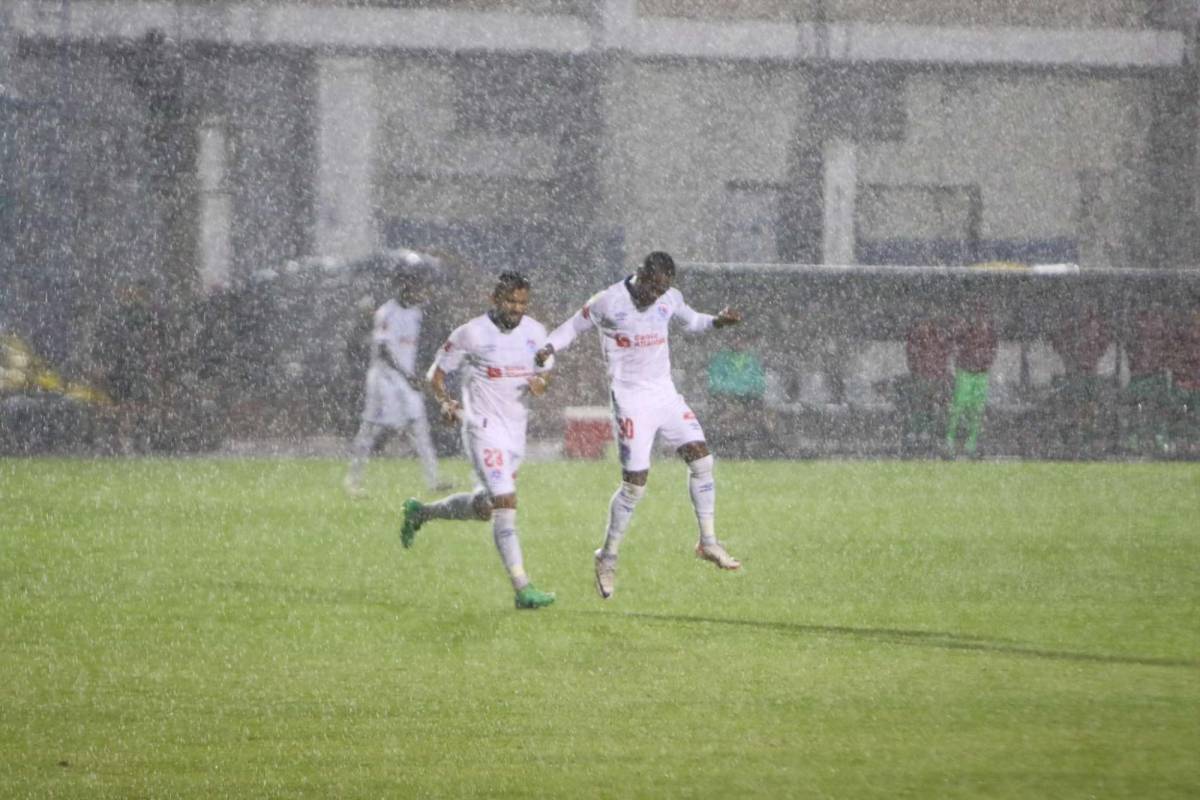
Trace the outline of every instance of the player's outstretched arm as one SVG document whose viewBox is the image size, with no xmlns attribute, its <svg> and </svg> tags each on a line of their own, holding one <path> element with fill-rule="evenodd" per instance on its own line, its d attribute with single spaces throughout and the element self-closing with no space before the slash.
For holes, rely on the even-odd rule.
<svg viewBox="0 0 1200 800">
<path fill-rule="evenodd" d="M 688 332 L 695 333 L 714 328 L 718 329 L 741 322 L 742 318 L 741 313 L 727 306 L 715 315 L 697 312 L 686 303 L 681 300 L 676 310 L 675 315 Z"/>
<path fill-rule="evenodd" d="M 559 351 L 567 349 L 578 336 L 595 326 L 589 310 L 590 302 L 555 329 L 549 336 L 547 342 L 535 355 L 535 362 L 537 366 L 542 367 L 552 355 Z"/>
<path fill-rule="evenodd" d="M 718 329 L 742 322 L 742 316 L 740 312 L 727 306 L 726 305 L 714 318 L 713 323 L 713 327 Z"/>
</svg>

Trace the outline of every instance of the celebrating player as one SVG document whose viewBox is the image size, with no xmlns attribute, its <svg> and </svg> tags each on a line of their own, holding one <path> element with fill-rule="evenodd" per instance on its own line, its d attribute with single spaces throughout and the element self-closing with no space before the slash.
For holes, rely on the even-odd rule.
<svg viewBox="0 0 1200 800">
<path fill-rule="evenodd" d="M 425 289 L 416 275 L 402 274 L 393 277 L 394 298 L 388 300 L 375 311 L 371 341 L 370 365 L 367 372 L 365 401 L 360 426 L 351 446 L 352 457 L 344 485 L 350 496 L 362 495 L 362 475 L 371 452 L 379 438 L 388 430 L 407 431 L 411 442 L 422 464 L 425 479 L 430 489 L 449 488 L 438 480 L 438 464 L 420 388 L 421 380 L 415 372 L 418 342 L 423 314 L 420 307 L 425 298 Z"/>
<path fill-rule="evenodd" d="M 411 498 L 405 502 L 401 539 L 404 547 L 411 547 L 417 531 L 431 519 L 491 519 L 494 542 L 516 593 L 515 604 L 518 609 L 534 609 L 552 604 L 556 595 L 537 590 L 526 575 L 516 527 L 517 500 L 515 478 L 525 451 L 528 395 L 541 396 L 548 386 L 548 368 L 533 363 L 535 354 L 546 339 L 545 326 L 525 314 L 528 305 L 530 284 L 521 273 L 503 272 L 492 294 L 493 309 L 454 330 L 439 352 L 428 373 L 430 390 L 447 425 L 461 422 L 464 450 L 471 457 L 480 485 L 473 493 L 458 493 L 426 505 Z M 466 373 L 462 389 L 462 404 L 447 395 L 445 377 L 464 366 Z"/>
<path fill-rule="evenodd" d="M 675 317 L 693 332 L 740 323 L 741 314 L 726 307 L 715 316 L 694 311 L 671 284 L 675 274 L 674 260 L 665 252 L 650 252 L 637 272 L 595 295 L 575 314 L 555 330 L 537 354 L 535 363 L 544 364 L 554 353 L 567 348 L 579 334 L 595 327 L 599 332 L 610 383 L 610 394 L 622 470 L 622 484 L 611 499 L 604 545 L 594 553 L 597 592 L 607 600 L 614 592 L 618 549 L 636 506 L 645 492 L 653 443 L 658 435 L 682 457 L 689 469 L 688 487 L 700 531 L 695 554 L 723 569 L 738 569 L 741 563 L 729 554 L 714 533 L 715 492 L 713 464 L 700 423 L 672 382 L 668 338 L 670 320 Z"/>
</svg>

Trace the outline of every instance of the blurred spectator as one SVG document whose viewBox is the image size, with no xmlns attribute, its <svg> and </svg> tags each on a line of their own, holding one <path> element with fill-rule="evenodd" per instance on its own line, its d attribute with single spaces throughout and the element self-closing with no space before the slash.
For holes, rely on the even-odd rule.
<svg viewBox="0 0 1200 800">
<path fill-rule="evenodd" d="M 987 303 L 982 300 L 973 300 L 970 305 L 967 317 L 954 320 L 951 327 L 951 339 L 954 346 L 955 378 L 945 437 L 947 456 L 957 456 L 959 427 L 965 427 L 965 438 L 962 443 L 962 453 L 971 457 L 976 456 L 988 394 L 989 371 L 998 351 L 998 339 Z"/>
<path fill-rule="evenodd" d="M 1176 443 L 1186 447 L 1189 453 L 1194 455 L 1200 442 L 1200 307 L 1193 307 L 1178 323 L 1171 360 L 1171 366 L 1175 405 L 1179 413 L 1175 434 Z"/>
<path fill-rule="evenodd" d="M 1055 415 L 1060 441 L 1068 454 L 1077 456 L 1101 450 L 1102 438 L 1100 413 L 1103 382 L 1099 374 L 1099 363 L 1112 342 L 1107 325 L 1096 305 L 1089 303 L 1077 314 L 1070 314 L 1050 337 L 1049 343 L 1063 362 L 1065 372 L 1053 382 Z"/>
<path fill-rule="evenodd" d="M 113 411 L 117 446 L 124 453 L 148 450 L 155 437 L 163 397 L 164 375 L 164 358 L 167 329 L 164 311 L 154 302 L 149 285 L 143 282 L 121 287 L 116 291 L 112 313 L 100 315 L 96 336 L 93 360 L 97 367 L 97 379 L 115 404 Z"/>
<path fill-rule="evenodd" d="M 1162 308 L 1157 305 L 1138 311 L 1134 320 L 1131 339 L 1126 345 L 1129 369 L 1129 381 L 1125 391 L 1124 405 L 1126 444 L 1132 451 L 1161 453 L 1171 450 L 1169 420 L 1171 404 L 1171 391 L 1168 358 L 1170 351 L 1170 332 L 1167 318 Z"/>
<path fill-rule="evenodd" d="M 897 381 L 896 390 L 897 402 L 904 417 L 903 450 L 907 453 L 933 453 L 944 432 L 943 427 L 951 386 L 951 372 L 950 365 L 954 346 L 949 328 L 945 321 L 934 319 L 923 319 L 914 323 L 906 332 L 905 349 L 908 374 Z"/>
<path fill-rule="evenodd" d="M 21 336 L 0 329 L 0 453 L 31 453 L 73 448 L 91 443 L 94 421 L 112 402 L 105 392 L 84 382 L 68 380 L 37 354 Z"/>
<path fill-rule="evenodd" d="M 774 450 L 765 404 L 766 374 L 762 360 L 743 331 L 734 331 L 725 348 L 718 350 L 710 359 L 707 372 L 709 400 L 709 437 L 716 446 L 736 457 L 751 457 Z"/>
</svg>

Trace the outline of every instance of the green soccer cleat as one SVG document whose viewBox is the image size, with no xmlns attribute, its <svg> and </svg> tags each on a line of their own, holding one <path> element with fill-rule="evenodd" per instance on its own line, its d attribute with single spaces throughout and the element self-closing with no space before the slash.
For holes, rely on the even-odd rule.
<svg viewBox="0 0 1200 800">
<path fill-rule="evenodd" d="M 555 600 L 555 594 L 552 592 L 542 592 L 530 584 L 526 586 L 517 592 L 515 598 L 515 607 L 518 609 L 536 609 L 551 605 Z"/>
<path fill-rule="evenodd" d="M 410 498 L 403 502 L 403 520 L 400 533 L 401 543 L 404 548 L 411 548 L 417 532 L 423 524 L 422 512 L 423 508 L 422 504 L 414 498 Z"/>
</svg>

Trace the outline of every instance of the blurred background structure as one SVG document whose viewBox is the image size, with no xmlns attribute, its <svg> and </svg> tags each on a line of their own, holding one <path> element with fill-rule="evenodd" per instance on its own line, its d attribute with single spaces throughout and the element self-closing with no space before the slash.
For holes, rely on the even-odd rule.
<svg viewBox="0 0 1200 800">
<path fill-rule="evenodd" d="M 995 454 L 1085 456 L 1195 452 L 1196 387 L 1187 373 L 1200 285 L 1190 273 L 1200 260 L 1200 6 L 1193 0 L 921 0 L 889 3 L 854 0 L 246 0 L 0 0 L 0 326 L 70 380 L 108 390 L 120 351 L 146 368 L 139 401 L 143 449 L 206 449 L 234 437 L 348 435 L 358 412 L 357 324 L 379 287 L 357 264 L 379 251 L 415 247 L 440 265 L 444 286 L 427 326 L 429 349 L 455 324 L 482 310 L 492 274 L 516 267 L 535 279 L 534 315 L 551 326 L 654 248 L 691 263 L 679 280 L 697 307 L 733 302 L 751 315 L 747 336 L 762 353 L 766 435 L 736 445 L 748 455 L 935 454 L 940 430 L 911 431 L 905 341 L 919 314 L 951 322 L 969 289 L 990 291 L 1000 337 L 983 451 Z M 25 452 L 67 440 L 85 448 L 107 448 L 115 422 L 30 422 L 30 382 L 13 378 L 4 390 L 25 411 L 5 415 L 4 447 Z M 1158 314 L 1166 395 L 1140 403 L 1127 398 L 1138 319 Z M 535 435 L 561 437 L 559 407 L 604 403 L 596 358 L 574 357 Z M 713 339 L 680 345 L 683 389 L 700 409 L 707 397 L 705 356 L 721 346 Z M 1062 350 L 1064 320 L 1085 319 L 1092 308 L 1095 361 Z M 1078 263 L 1080 272 L 1056 276 L 954 269 L 992 264 Z M 764 265 L 844 266 L 836 272 Z M 1153 404 L 1157 422 L 1136 422 Z"/>
</svg>

